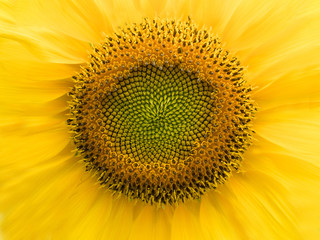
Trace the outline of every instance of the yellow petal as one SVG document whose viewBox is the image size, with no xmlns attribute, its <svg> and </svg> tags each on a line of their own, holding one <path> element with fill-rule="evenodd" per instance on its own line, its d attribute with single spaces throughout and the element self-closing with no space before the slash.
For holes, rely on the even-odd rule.
<svg viewBox="0 0 320 240">
<path fill-rule="evenodd" d="M 12 40 L 21 44 L 25 47 L 40 60 L 54 63 L 71 64 L 80 64 L 85 62 L 87 58 L 87 52 L 90 48 L 90 43 L 81 41 L 61 33 L 55 32 L 46 28 L 26 27 L 19 27 L 13 26 L 8 24 L 1 27 L 0 37 Z"/>
<path fill-rule="evenodd" d="M 254 93 L 254 97 L 258 104 L 260 109 L 264 110 L 272 108 L 283 105 L 297 104 L 302 103 L 320 102 L 320 80 L 319 82 L 320 74 L 320 69 L 317 67 L 310 67 L 303 69 L 299 69 L 285 73 L 284 75 L 278 77 L 277 80 L 271 82 L 267 87 L 260 91 L 257 88 L 258 93 Z"/>
<path fill-rule="evenodd" d="M 202 198 L 200 213 L 200 221 L 205 231 L 207 231 L 209 235 L 213 239 L 226 239 L 230 240 L 237 239 L 243 239 L 248 238 L 246 234 L 240 221 L 238 220 L 233 211 L 233 206 L 225 199 L 218 193 L 210 192 Z"/>
<path fill-rule="evenodd" d="M 288 155 L 291 155 L 313 163 L 319 167 L 319 162 L 320 150 L 319 146 L 320 138 L 319 132 L 320 132 L 320 103 L 304 103 L 302 104 L 291 105 L 274 108 L 264 111 L 260 111 L 255 122 L 255 129 L 257 134 L 273 143 L 278 145 L 286 149 Z"/>
<path fill-rule="evenodd" d="M 320 232 L 319 230 L 320 220 L 320 210 L 318 200 L 320 197 L 320 192 L 315 190 L 320 188 L 320 168 L 311 163 L 302 160 L 293 156 L 288 156 L 285 149 L 262 138 L 258 138 L 255 144 L 255 148 L 250 149 L 246 155 L 248 160 L 244 161 L 243 167 L 245 174 L 249 172 L 259 172 L 269 176 L 283 186 L 287 195 L 287 199 L 294 208 L 294 220 L 298 230 L 303 238 L 304 239 L 316 239 Z"/>
<path fill-rule="evenodd" d="M 41 119 L 40 123 L 35 122 L 23 123 L 9 127 L 8 126 L 1 128 L 1 144 L 2 148 L 1 155 L 1 174 L 0 178 L 9 179 L 15 182 L 19 183 L 19 181 L 23 182 L 23 179 L 41 171 L 60 164 L 67 158 L 73 155 L 71 151 L 73 147 L 69 145 L 70 143 L 68 132 L 66 130 L 64 125 L 56 121 L 48 120 L 44 121 Z M 12 185 L 12 181 L 7 181 L 3 186 Z"/>
<path fill-rule="evenodd" d="M 96 5 L 94 1 L 79 0 L 76 2 L 69 0 L 54 0 L 50 1 L 42 0 L 31 0 L 33 1 L 16 0 L 9 3 L 9 13 L 16 23 L 17 25 L 30 26 L 35 26 L 38 28 L 43 28 L 50 29 L 55 32 L 60 34 L 67 35 L 85 42 L 95 43 L 100 40 L 106 24 L 110 25 L 109 19 L 102 14 L 102 10 Z"/>
<path fill-rule="evenodd" d="M 246 172 L 246 174 L 238 174 L 232 177 L 229 182 L 220 188 L 218 193 L 211 193 L 207 195 L 211 199 L 213 208 L 217 208 L 216 211 L 225 213 L 219 217 L 230 219 L 233 227 L 232 232 L 225 236 L 236 235 L 238 239 L 259 239 L 262 233 L 265 239 L 301 239 L 294 223 L 294 215 L 287 197 L 286 191 L 281 184 L 265 174 L 260 172 Z M 220 203 L 217 207 L 216 200 Z M 226 231 L 222 231 L 221 233 L 226 233 Z M 222 221 L 218 219 L 215 221 Z M 228 239 L 225 237 L 222 239 Z"/>
<path fill-rule="evenodd" d="M 201 201 L 193 200 L 186 203 L 180 205 L 175 209 L 174 214 L 172 220 L 171 239 L 183 240 L 202 239 L 210 239 L 208 232 L 204 231 L 200 221 L 199 222 L 200 207 Z"/>
<path fill-rule="evenodd" d="M 29 169 L 30 173 L 24 173 L 24 178 L 11 177 L 7 185 L 11 188 L 1 189 L 1 197 L 4 189 L 6 193 L 6 199 L 2 200 L 1 210 L 6 220 L 3 225 L 5 236 L 11 239 L 44 239 L 50 237 L 54 239 L 97 239 L 101 238 L 123 239 L 127 239 L 130 229 L 126 227 L 132 225 L 132 211 L 128 211 L 128 204 L 127 200 L 121 199 L 113 199 L 109 193 L 103 193 L 92 177 L 86 173 L 82 166 L 76 163 L 74 158 L 62 158 L 60 155 L 60 163 L 55 165 L 51 164 L 48 160 L 40 171 L 30 168 L 23 169 Z M 99 226 L 106 226 L 103 229 Z M 26 227 L 29 230 L 25 232 Z"/>
<path fill-rule="evenodd" d="M 136 239 L 147 240 L 151 239 L 160 240 L 165 240 L 170 238 L 171 225 L 170 218 L 172 210 L 170 206 L 166 207 L 166 209 L 160 208 L 153 206 L 143 204 L 142 208 L 139 213 L 132 226 L 132 231 L 130 235 L 129 239 Z"/>
</svg>

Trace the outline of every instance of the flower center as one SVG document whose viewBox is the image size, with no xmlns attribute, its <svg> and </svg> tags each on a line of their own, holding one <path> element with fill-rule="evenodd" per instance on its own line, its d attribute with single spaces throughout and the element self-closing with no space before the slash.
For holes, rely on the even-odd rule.
<svg viewBox="0 0 320 240">
<path fill-rule="evenodd" d="M 164 163 L 165 164 L 171 164 L 176 159 L 183 160 L 190 155 L 192 149 L 192 145 L 205 140 L 206 132 L 210 130 L 212 120 L 211 111 L 214 107 L 214 102 L 213 87 L 205 82 L 198 82 L 196 74 L 189 74 L 175 66 L 158 68 L 160 67 L 148 64 L 131 71 L 128 77 L 120 79 L 113 89 L 104 96 L 99 106 L 105 119 L 103 123 L 106 130 L 106 136 L 112 143 L 110 151 L 125 155 L 137 161 L 141 164 L 145 164 L 150 169 L 156 167 L 151 165 Z"/>
<path fill-rule="evenodd" d="M 243 153 L 249 145 L 251 136 L 250 122 L 256 110 L 249 95 L 250 87 L 246 86 L 243 77 L 243 69 L 237 59 L 221 48 L 219 40 L 203 29 L 199 29 L 189 21 L 185 22 L 156 19 L 152 21 L 146 19 L 140 24 L 127 25 L 113 36 L 108 37 L 101 45 L 95 47 L 88 64 L 75 77 L 75 86 L 69 94 L 71 98 L 70 105 L 71 115 L 68 122 L 72 131 L 75 144 L 82 156 L 88 171 L 92 171 L 97 176 L 99 183 L 114 192 L 124 194 L 133 199 L 138 199 L 151 204 L 172 204 L 191 198 L 198 198 L 209 189 L 213 189 L 224 183 L 233 171 L 239 168 Z"/>
</svg>

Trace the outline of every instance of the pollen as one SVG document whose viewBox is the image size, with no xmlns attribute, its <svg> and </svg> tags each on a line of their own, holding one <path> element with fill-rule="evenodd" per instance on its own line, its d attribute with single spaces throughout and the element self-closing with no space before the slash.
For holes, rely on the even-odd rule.
<svg viewBox="0 0 320 240">
<path fill-rule="evenodd" d="M 204 28 L 199 28 L 189 19 L 185 21 L 176 21 L 164 19 L 145 19 L 139 24 L 127 25 L 105 39 L 100 45 L 94 46 L 88 62 L 74 78 L 74 86 L 70 92 L 70 112 L 68 122 L 75 145 L 82 158 L 87 170 L 91 172 L 102 186 L 116 194 L 124 194 L 130 199 L 140 200 L 147 203 L 160 205 L 175 204 L 191 199 L 199 199 L 205 192 L 225 183 L 231 174 L 239 169 L 244 153 L 250 144 L 252 134 L 251 125 L 256 109 L 250 95 L 251 87 L 247 86 L 244 77 L 244 69 L 238 59 L 222 48 L 220 40 Z"/>
</svg>

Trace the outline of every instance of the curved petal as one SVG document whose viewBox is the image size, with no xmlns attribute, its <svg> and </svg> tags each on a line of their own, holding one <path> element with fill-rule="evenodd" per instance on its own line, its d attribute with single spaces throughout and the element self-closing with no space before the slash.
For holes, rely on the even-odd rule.
<svg viewBox="0 0 320 240">
<path fill-rule="evenodd" d="M 294 156 L 319 166 L 319 161 L 320 151 L 319 147 L 320 137 L 319 133 L 320 131 L 320 103 L 303 103 L 301 104 L 291 105 L 274 108 L 264 111 L 259 112 L 255 121 L 255 126 L 254 128 L 257 134 L 273 143 L 278 145 L 284 148 L 288 155 Z"/>
<path fill-rule="evenodd" d="M 49 29 L 55 32 L 63 35 L 67 35 L 85 42 L 95 43 L 101 39 L 101 34 L 107 28 L 106 26 L 110 25 L 109 19 L 103 15 L 101 9 L 97 6 L 93 0 L 88 1 L 84 0 L 73 1 L 69 0 L 54 0 L 50 1 L 40 0 L 33 0 L 29 1 L 19 0 L 12 1 L 8 4 L 9 8 L 9 13 L 17 25 L 26 27 L 33 26 L 33 27 Z"/>
<path fill-rule="evenodd" d="M 204 230 L 202 225 L 199 220 L 200 212 L 201 201 L 194 200 L 183 204 L 181 204 L 175 209 L 172 221 L 171 238 L 172 239 L 182 240 L 203 239 L 205 240 L 210 239 L 210 235 Z"/>
<path fill-rule="evenodd" d="M 30 173 L 23 173 L 23 177 L 11 177 L 7 183 L 5 189 L 1 189 L 1 211 L 4 217 L 3 228 L 5 235 L 8 239 L 45 239 L 49 237 L 55 239 L 115 239 L 127 239 L 132 225 L 133 214 L 132 207 L 128 208 L 129 204 L 127 200 L 123 199 L 114 199 L 109 192 L 104 192 L 85 171 L 82 166 L 75 162 L 76 158 L 62 158 L 59 154 L 60 164 L 53 164 L 46 160 L 43 168 L 24 168 L 24 170 L 29 169 Z"/>
<path fill-rule="evenodd" d="M 250 172 L 260 172 L 270 177 L 280 183 L 284 188 L 289 202 L 290 202 L 295 215 L 294 221 L 303 239 L 315 239 L 319 236 L 320 212 L 318 201 L 320 194 L 320 192 L 315 190 L 320 188 L 320 168 L 311 163 L 302 160 L 294 156 L 287 155 L 287 150 L 260 137 L 255 142 L 255 148 L 252 148 L 246 155 L 246 160 L 243 167 L 245 173 Z"/>
<path fill-rule="evenodd" d="M 154 206 L 144 205 L 139 213 L 132 226 L 132 230 L 129 239 L 136 239 L 147 240 L 151 239 L 158 240 L 163 240 L 170 239 L 171 226 L 172 210 L 167 208 L 172 208 L 168 206 L 166 209 L 158 208 Z"/>
<path fill-rule="evenodd" d="M 90 47 L 89 43 L 85 43 L 73 38 L 66 35 L 55 32 L 46 28 L 28 27 L 17 27 L 10 25 L 5 26 L 1 26 L 0 37 L 5 39 L 9 39 L 18 43 L 22 45 L 26 48 L 40 60 L 54 63 L 69 64 L 79 64 L 84 63 L 87 58 L 87 51 Z M 11 49 L 6 49 L 8 56 Z"/>
<path fill-rule="evenodd" d="M 259 92 L 252 95 L 259 105 L 259 109 L 265 110 L 277 107 L 277 106 L 304 103 L 320 102 L 320 67 L 309 67 L 304 69 L 297 68 L 296 70 L 290 71 L 278 77 L 276 81 L 272 81 L 266 88 L 261 91 L 257 90 Z"/>
<path fill-rule="evenodd" d="M 212 192 L 208 194 L 208 199 L 203 208 L 201 214 L 200 219 L 204 218 L 206 219 L 201 221 L 208 221 L 212 222 L 214 227 L 216 221 L 218 227 L 223 224 L 226 223 L 221 229 L 209 229 L 211 233 L 219 239 L 248 239 L 259 239 L 262 234 L 265 239 L 301 239 L 294 223 L 294 215 L 292 211 L 291 206 L 287 198 L 287 193 L 281 184 L 270 177 L 263 173 L 251 172 L 247 171 L 246 174 L 238 174 L 232 177 L 229 182 L 219 188 L 219 192 Z M 208 210 L 212 215 L 207 215 Z M 233 228 L 227 230 L 228 226 Z M 213 217 L 218 217 L 218 219 L 213 219 Z"/>
</svg>

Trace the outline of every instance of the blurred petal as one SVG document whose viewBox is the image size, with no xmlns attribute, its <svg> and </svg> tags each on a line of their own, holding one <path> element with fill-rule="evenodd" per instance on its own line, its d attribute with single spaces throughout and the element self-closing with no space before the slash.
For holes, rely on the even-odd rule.
<svg viewBox="0 0 320 240">
<path fill-rule="evenodd" d="M 257 117 L 255 124 L 255 129 L 257 134 L 271 142 L 286 149 L 287 155 L 290 155 L 312 163 L 319 166 L 319 161 L 320 151 L 319 147 L 320 137 L 319 133 L 320 131 L 320 103 L 303 103 L 301 104 L 283 106 L 260 112 Z"/>
</svg>

